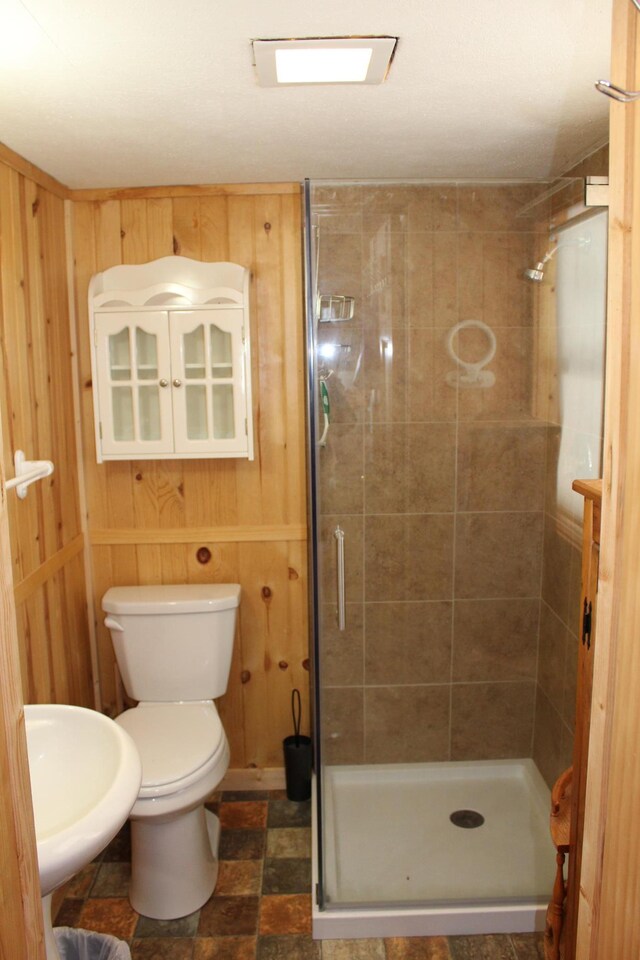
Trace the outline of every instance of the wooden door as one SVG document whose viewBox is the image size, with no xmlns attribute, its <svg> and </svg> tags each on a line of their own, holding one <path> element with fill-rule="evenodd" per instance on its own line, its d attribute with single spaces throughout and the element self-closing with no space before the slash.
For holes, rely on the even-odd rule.
<svg viewBox="0 0 640 960">
<path fill-rule="evenodd" d="M 594 664 L 593 693 L 576 950 L 577 960 L 631 960 L 640 956 L 640 505 L 638 495 L 640 483 L 640 104 L 611 102 L 611 142 L 608 313 L 603 502 L 598 603 L 598 642 Z M 629 90 L 640 90 L 640 12 L 631 0 L 614 0 L 611 81 Z"/>
</svg>

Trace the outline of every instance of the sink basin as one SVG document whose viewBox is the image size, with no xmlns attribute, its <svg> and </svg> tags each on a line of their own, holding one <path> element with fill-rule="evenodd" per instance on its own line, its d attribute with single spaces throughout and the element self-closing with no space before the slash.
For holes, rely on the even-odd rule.
<svg viewBox="0 0 640 960">
<path fill-rule="evenodd" d="M 27 745 L 33 802 L 41 893 L 44 898 L 69 879 L 103 850 L 125 822 L 137 797 L 141 781 L 141 764 L 137 750 L 128 734 L 112 720 L 96 711 L 69 705 L 25 705 Z"/>
</svg>

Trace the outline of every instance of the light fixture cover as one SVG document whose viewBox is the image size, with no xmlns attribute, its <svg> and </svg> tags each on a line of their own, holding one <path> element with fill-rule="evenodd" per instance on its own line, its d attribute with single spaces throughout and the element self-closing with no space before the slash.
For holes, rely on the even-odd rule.
<svg viewBox="0 0 640 960">
<path fill-rule="evenodd" d="M 397 37 L 336 37 L 271 40 L 253 40 L 253 46 L 255 62 L 259 83 L 263 86 L 275 86 L 305 84 L 336 84 L 353 83 L 378 84 L 384 82 L 397 41 Z"/>
</svg>

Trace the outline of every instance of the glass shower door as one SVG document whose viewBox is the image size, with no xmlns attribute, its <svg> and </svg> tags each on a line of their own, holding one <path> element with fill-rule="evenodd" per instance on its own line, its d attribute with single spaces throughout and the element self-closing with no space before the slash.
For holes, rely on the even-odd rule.
<svg viewBox="0 0 640 960">
<path fill-rule="evenodd" d="M 549 785 L 571 760 L 572 658 L 578 643 L 572 605 L 579 582 L 580 546 L 556 520 L 552 479 L 560 429 L 547 389 L 563 372 L 541 364 L 557 360 L 555 290 L 551 269 L 540 285 L 528 276 L 554 242 L 555 191 L 546 183 L 440 183 L 422 184 L 314 184 L 308 188 L 308 310 L 316 642 L 315 677 L 320 903 L 329 910 L 417 905 L 517 905 L 534 917 L 549 898 L 555 862 L 548 829 Z M 603 290 L 591 292 L 603 311 Z"/>
</svg>

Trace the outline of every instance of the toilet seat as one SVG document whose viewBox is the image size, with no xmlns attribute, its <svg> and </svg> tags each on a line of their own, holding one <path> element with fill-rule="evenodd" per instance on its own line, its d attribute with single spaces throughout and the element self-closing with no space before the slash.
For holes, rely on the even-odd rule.
<svg viewBox="0 0 640 960">
<path fill-rule="evenodd" d="M 170 703 L 142 703 L 118 716 L 115 721 L 130 734 L 140 754 L 142 765 L 142 782 L 138 799 L 161 797 L 184 789 L 204 776 L 218 761 L 220 752 L 225 750 L 226 740 L 221 722 L 212 701 Z"/>
</svg>

